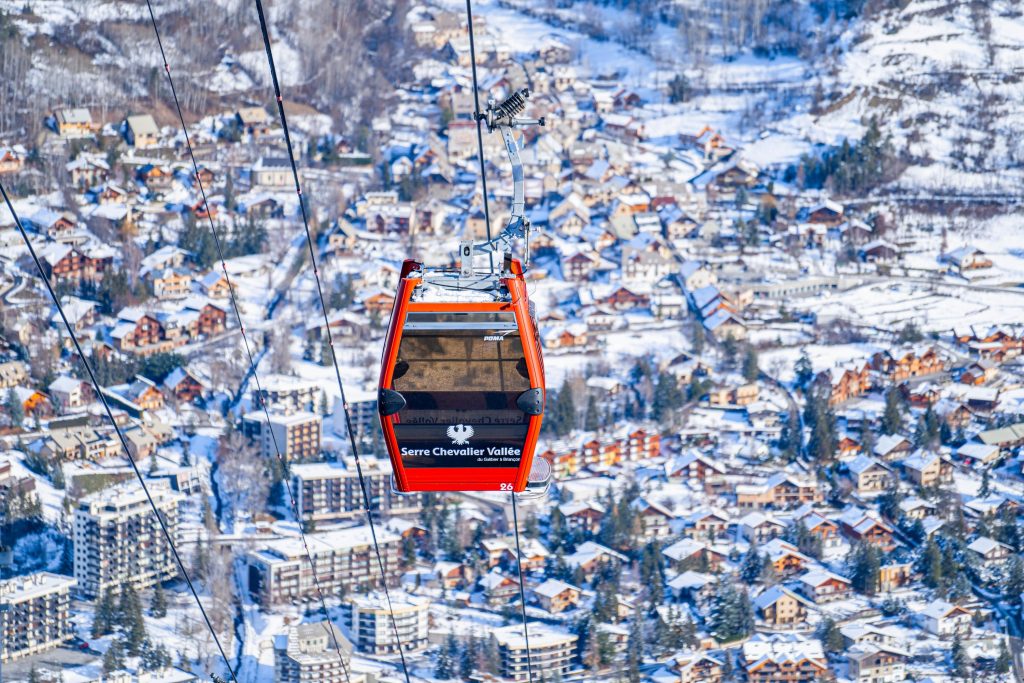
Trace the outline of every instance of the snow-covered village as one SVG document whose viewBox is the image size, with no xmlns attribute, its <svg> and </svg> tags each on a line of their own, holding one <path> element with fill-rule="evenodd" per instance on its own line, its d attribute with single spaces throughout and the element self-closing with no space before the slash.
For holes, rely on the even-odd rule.
<svg viewBox="0 0 1024 683">
<path fill-rule="evenodd" d="M 1016 1 L 884 0 L 499 0 L 261 1 L 229 0 L 0 0 L 0 576 L 0 681 L 83 683 L 377 683 L 610 681 L 636 683 L 878 683 L 1024 680 L 1024 363 L 1024 246 L 1020 50 L 1024 19 Z M 423 478 L 453 447 L 481 444 L 487 430 L 518 435 L 495 452 L 519 466 L 514 483 L 480 485 L 453 467 Z M 522 293 L 506 319 L 460 288 L 501 260 L 502 286 Z M 455 320 L 518 352 L 518 365 L 469 337 L 420 337 Z M 432 310 L 409 287 L 444 288 L 437 272 L 460 283 Z M 436 422 L 448 430 L 440 449 L 400 446 Z M 507 225 L 511 255 L 477 250 Z M 497 367 L 488 388 L 469 367 Z"/>
</svg>

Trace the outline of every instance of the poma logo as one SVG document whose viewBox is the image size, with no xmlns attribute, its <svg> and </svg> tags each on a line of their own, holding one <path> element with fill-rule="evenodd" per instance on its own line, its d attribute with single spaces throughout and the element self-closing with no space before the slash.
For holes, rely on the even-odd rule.
<svg viewBox="0 0 1024 683">
<path fill-rule="evenodd" d="M 447 436 L 452 439 L 453 445 L 464 445 L 468 444 L 470 438 L 474 435 L 475 431 L 473 427 L 469 425 L 458 424 L 447 427 Z"/>
</svg>

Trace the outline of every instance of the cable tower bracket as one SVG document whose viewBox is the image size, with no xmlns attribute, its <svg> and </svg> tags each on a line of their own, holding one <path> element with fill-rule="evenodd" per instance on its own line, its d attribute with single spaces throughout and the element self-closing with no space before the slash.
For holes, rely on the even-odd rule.
<svg viewBox="0 0 1024 683">
<path fill-rule="evenodd" d="M 546 126 L 545 117 L 533 118 L 519 116 L 525 110 L 530 93 L 527 87 L 514 92 L 499 104 L 491 97 L 485 112 L 477 114 L 478 120 L 486 124 L 489 132 L 500 132 L 512 167 L 513 185 L 513 198 L 509 222 L 499 235 L 489 241 L 474 245 L 477 252 L 499 252 L 510 253 L 513 239 L 524 239 L 526 243 L 525 262 L 529 262 L 529 238 L 531 227 L 529 219 L 525 213 L 525 179 L 520 152 L 520 145 L 514 134 L 514 130 L 532 126 Z"/>
</svg>

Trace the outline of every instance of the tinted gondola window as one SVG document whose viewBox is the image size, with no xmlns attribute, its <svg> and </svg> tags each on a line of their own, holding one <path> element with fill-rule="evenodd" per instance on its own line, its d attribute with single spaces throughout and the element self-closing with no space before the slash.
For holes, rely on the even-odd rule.
<svg viewBox="0 0 1024 683">
<path fill-rule="evenodd" d="M 522 342 L 513 313 L 414 313 L 409 314 L 404 327 L 391 388 L 403 395 L 406 405 L 397 415 L 395 430 L 406 466 L 451 467 L 480 466 L 516 467 L 525 441 L 529 417 L 515 404 L 519 395 L 530 388 Z"/>
</svg>

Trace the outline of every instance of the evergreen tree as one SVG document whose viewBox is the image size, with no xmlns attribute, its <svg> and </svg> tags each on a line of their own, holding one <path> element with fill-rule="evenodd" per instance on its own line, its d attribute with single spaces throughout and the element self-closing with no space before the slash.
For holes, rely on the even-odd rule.
<svg viewBox="0 0 1024 683">
<path fill-rule="evenodd" d="M 631 683 L 640 683 L 641 679 L 640 666 L 642 653 L 644 649 L 643 626 L 643 618 L 638 606 L 635 610 L 631 624 L 627 647 L 627 680 Z"/>
<path fill-rule="evenodd" d="M 4 408 L 11 426 L 17 428 L 21 428 L 24 418 L 24 413 L 22 404 L 12 386 L 7 392 L 4 404 Z"/>
<path fill-rule="evenodd" d="M 838 627 L 833 619 L 829 617 L 825 617 L 819 625 L 817 635 L 827 653 L 832 654 L 839 653 L 845 650 L 845 644 L 844 639 Z"/>
<path fill-rule="evenodd" d="M 110 589 L 108 587 L 98 599 L 94 612 L 94 616 L 91 634 L 93 638 L 104 636 L 112 633 L 114 624 L 117 620 L 115 599 Z"/>
<path fill-rule="evenodd" d="M 42 683 L 42 680 L 34 664 L 30 670 L 28 679 L 28 683 Z"/>
<path fill-rule="evenodd" d="M 597 432 L 600 426 L 600 413 L 594 396 L 590 395 L 588 398 L 584 426 L 584 430 L 591 432 Z"/>
<path fill-rule="evenodd" d="M 848 561 L 851 584 L 856 591 L 869 595 L 874 595 L 878 588 L 881 562 L 880 552 L 876 547 L 867 543 L 859 543 L 850 553 Z"/>
<path fill-rule="evenodd" d="M 450 680 L 456 676 L 457 656 L 458 651 L 457 644 L 453 634 L 449 633 L 446 639 L 444 647 L 439 651 L 434 673 L 435 677 L 444 680 Z"/>
<path fill-rule="evenodd" d="M 120 639 L 114 639 L 111 643 L 102 659 L 102 672 L 106 674 L 125 668 L 125 656 L 124 645 Z"/>
<path fill-rule="evenodd" d="M 759 552 L 756 543 L 752 542 L 741 564 L 739 572 L 740 577 L 746 584 L 751 585 L 755 584 L 758 580 L 761 574 L 764 562 Z"/>
<path fill-rule="evenodd" d="M 924 575 L 925 585 L 931 588 L 938 588 L 943 585 L 942 558 L 942 552 L 936 543 L 934 538 L 929 538 L 925 546 L 925 551 L 922 555 L 921 562 L 921 571 Z"/>
<path fill-rule="evenodd" d="M 468 641 L 462 653 L 460 661 L 459 672 L 463 680 L 469 680 L 470 676 L 474 673 L 476 667 L 476 663 L 480 653 L 479 641 L 475 636 L 471 636 Z"/>
<path fill-rule="evenodd" d="M 145 671 L 160 671 L 169 667 L 172 662 L 170 654 L 162 644 L 155 644 L 147 639 L 142 646 L 141 651 L 142 669 Z"/>
<path fill-rule="evenodd" d="M 1007 571 L 1007 575 L 1004 586 L 1005 590 L 1005 597 L 1012 602 L 1016 602 L 1024 591 L 1024 563 L 1018 554 L 1015 553 L 1011 556 Z"/>
<path fill-rule="evenodd" d="M 999 653 L 995 665 L 995 670 L 997 674 L 1004 675 L 1008 674 L 1012 665 L 1012 659 L 1004 639 L 1000 639 Z"/>
<path fill-rule="evenodd" d="M 719 581 L 712 604 L 710 618 L 710 629 L 717 639 L 723 642 L 729 642 L 745 637 L 753 631 L 754 619 L 752 606 L 746 590 L 738 590 L 735 585 L 727 581 Z"/>
<path fill-rule="evenodd" d="M 167 603 L 165 591 L 160 583 L 156 583 L 151 600 L 150 607 L 150 615 L 154 618 L 160 619 L 166 616 L 167 612 Z"/>
<path fill-rule="evenodd" d="M 688 78 L 683 74 L 678 74 L 671 79 L 668 85 L 670 102 L 674 104 L 678 103 L 687 102 L 690 98 L 692 94 L 691 86 Z"/>
<path fill-rule="evenodd" d="M 729 334 L 722 340 L 721 347 L 722 356 L 725 364 L 731 367 L 735 365 L 738 352 L 738 342 L 732 334 Z"/>
<path fill-rule="evenodd" d="M 891 435 L 896 433 L 902 428 L 903 416 L 903 412 L 902 401 L 897 388 L 891 387 L 885 393 L 885 406 L 882 419 L 882 429 L 885 434 Z"/>
<path fill-rule="evenodd" d="M 813 366 L 810 358 L 806 349 L 804 348 L 794 367 L 796 388 L 806 388 L 810 383 L 814 377 Z"/>
<path fill-rule="evenodd" d="M 990 473 L 990 468 L 986 467 L 983 471 L 981 484 L 979 492 L 979 497 L 984 497 L 988 496 L 991 490 Z"/>
<path fill-rule="evenodd" d="M 693 353 L 698 356 L 703 353 L 706 343 L 706 333 L 703 325 L 699 323 L 695 323 L 693 327 L 693 332 L 691 336 L 691 345 Z"/>
<path fill-rule="evenodd" d="M 655 388 L 652 406 L 652 416 L 657 422 L 674 421 L 674 413 L 683 405 L 684 397 L 679 387 L 677 378 L 669 372 L 663 372 L 658 375 L 658 380 Z"/>
<path fill-rule="evenodd" d="M 550 422 L 551 428 L 557 436 L 566 436 L 575 429 L 577 415 L 575 401 L 570 387 L 568 383 L 564 383 L 562 388 L 556 396 L 555 403 Z"/>
<path fill-rule="evenodd" d="M 760 372 L 757 350 L 752 345 L 748 344 L 745 352 L 742 370 L 744 378 L 749 382 L 753 382 L 758 379 Z"/>
<path fill-rule="evenodd" d="M 954 639 L 951 650 L 951 659 L 953 674 L 956 677 L 965 680 L 970 679 L 973 665 L 958 633 Z"/>
</svg>

